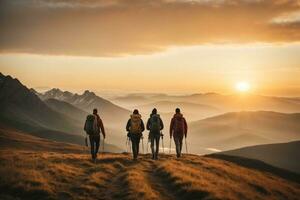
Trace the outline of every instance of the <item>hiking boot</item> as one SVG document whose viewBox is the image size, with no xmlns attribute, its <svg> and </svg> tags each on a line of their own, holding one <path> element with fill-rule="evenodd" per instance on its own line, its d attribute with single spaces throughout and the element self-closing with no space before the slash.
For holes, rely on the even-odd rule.
<svg viewBox="0 0 300 200">
<path fill-rule="evenodd" d="M 153 154 L 152 156 L 152 160 L 155 160 L 155 156 Z"/>
</svg>

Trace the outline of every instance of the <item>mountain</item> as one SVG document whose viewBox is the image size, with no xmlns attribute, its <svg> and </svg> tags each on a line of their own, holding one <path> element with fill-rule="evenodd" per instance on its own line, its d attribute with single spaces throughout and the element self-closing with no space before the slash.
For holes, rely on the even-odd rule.
<svg viewBox="0 0 300 200">
<path fill-rule="evenodd" d="M 268 166 L 263 169 L 247 162 L 251 167 L 212 157 L 207 157 L 192 155 L 185 155 L 180 159 L 176 159 L 174 155 L 163 154 L 158 161 L 151 160 L 149 155 L 141 155 L 138 161 L 132 161 L 131 155 L 105 153 L 98 156 L 97 164 L 91 162 L 90 155 L 79 147 L 60 143 L 53 143 L 28 137 L 23 140 L 12 141 L 9 146 L 0 146 L 0 183 L 0 199 L 100 199 L 109 200 L 128 199 L 143 199 L 147 200 L 158 199 L 230 199 L 234 200 L 245 199 L 297 199 L 300 195 L 300 175 L 282 170 L 278 171 L 275 167 Z M 244 160 L 236 157 L 235 161 Z"/>
<path fill-rule="evenodd" d="M 79 124 L 82 124 L 86 118 L 86 117 L 88 114 L 88 113 L 64 101 L 62 101 L 55 99 L 49 98 L 51 99 L 47 99 L 43 102 L 45 102 L 47 106 L 54 110 L 71 118 L 77 121 L 78 121 Z"/>
<path fill-rule="evenodd" d="M 189 145 L 192 152 L 201 154 L 205 153 L 209 153 L 210 150 L 222 151 L 249 146 L 261 144 L 284 142 L 287 142 L 300 139 L 300 113 L 289 114 L 266 111 L 258 111 L 256 112 L 232 112 L 190 123 L 189 126 Z"/>
<path fill-rule="evenodd" d="M 4 125 L 8 127 L 12 127 L 16 129 L 21 130 L 28 134 L 41 138 L 57 141 L 84 145 L 84 136 L 83 126 L 87 113 L 66 102 L 50 99 L 43 101 L 36 95 L 36 91 L 29 89 L 18 80 L 11 77 L 0 74 L 0 106 L 1 110 L 0 115 L 0 125 Z"/>
<path fill-rule="evenodd" d="M 270 144 L 262 145 L 258 145 L 231 150 L 223 152 L 221 152 L 221 154 L 244 157 L 252 159 L 256 159 L 272 165 L 278 167 L 299 173 L 300 175 L 300 141 L 292 141 L 294 142 L 282 143 Z"/>
<path fill-rule="evenodd" d="M 0 74 L 0 103 L 1 111 L 0 115 L 1 121 L 10 124 L 16 125 L 17 124 L 22 125 L 27 125 L 38 128 L 55 130 L 77 134 L 81 133 L 78 124 L 73 119 L 69 118 L 64 115 L 53 110 L 47 106 L 44 102 L 40 100 L 38 96 L 31 91 L 18 80 L 11 77 Z"/>
<path fill-rule="evenodd" d="M 64 91 L 64 92 L 59 89 L 55 88 L 48 91 L 43 94 L 39 94 L 39 96 L 42 100 L 53 99 L 54 99 L 66 102 L 89 113 L 91 113 L 94 108 L 97 108 L 100 115 L 107 123 L 114 124 L 119 123 L 119 122 L 128 118 L 130 113 L 129 111 L 121 107 L 114 104 L 109 101 L 98 96 L 94 93 L 87 90 L 82 94 L 81 95 L 72 93 L 67 91 Z"/>
</svg>

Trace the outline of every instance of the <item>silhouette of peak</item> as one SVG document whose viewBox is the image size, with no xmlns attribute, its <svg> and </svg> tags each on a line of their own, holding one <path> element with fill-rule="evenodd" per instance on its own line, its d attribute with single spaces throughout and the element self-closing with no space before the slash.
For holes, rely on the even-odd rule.
<svg viewBox="0 0 300 200">
<path fill-rule="evenodd" d="M 94 92 L 90 92 L 89 90 L 85 90 L 83 94 L 83 96 L 96 96 Z"/>
<path fill-rule="evenodd" d="M 63 93 L 63 91 L 62 91 L 58 88 L 54 88 L 50 90 L 45 93 Z"/>
</svg>

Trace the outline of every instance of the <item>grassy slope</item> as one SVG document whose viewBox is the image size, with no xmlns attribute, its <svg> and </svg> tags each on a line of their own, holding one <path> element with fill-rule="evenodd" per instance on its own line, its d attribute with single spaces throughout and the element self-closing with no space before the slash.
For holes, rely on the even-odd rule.
<svg viewBox="0 0 300 200">
<path fill-rule="evenodd" d="M 186 155 L 181 159 L 177 159 L 172 155 L 163 155 L 159 161 L 152 161 L 149 154 L 141 156 L 138 162 L 133 162 L 130 155 L 124 154 L 101 154 L 97 164 L 91 163 L 87 151 L 80 146 L 63 143 L 54 142 L 19 133 L 10 133 L 15 140 L 8 140 L 6 135 L 2 133 L 0 139 L 0 199 L 121 199 L 225 199 L 296 199 L 300 194 L 300 188 L 299 181 L 289 181 L 274 175 L 270 173 L 243 167 L 234 163 L 214 158 Z"/>
</svg>

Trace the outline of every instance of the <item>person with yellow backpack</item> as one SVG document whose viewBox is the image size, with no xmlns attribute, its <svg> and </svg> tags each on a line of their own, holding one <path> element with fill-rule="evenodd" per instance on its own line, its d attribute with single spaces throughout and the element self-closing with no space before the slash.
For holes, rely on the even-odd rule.
<svg viewBox="0 0 300 200">
<path fill-rule="evenodd" d="M 139 146 L 140 140 L 143 135 L 142 133 L 145 129 L 143 120 L 142 120 L 138 110 L 136 109 L 135 109 L 129 119 L 126 126 L 126 129 L 128 133 L 128 137 L 130 138 L 132 145 L 133 159 L 136 161 L 139 153 Z"/>
</svg>

